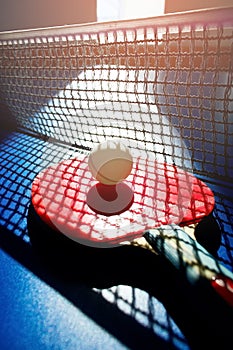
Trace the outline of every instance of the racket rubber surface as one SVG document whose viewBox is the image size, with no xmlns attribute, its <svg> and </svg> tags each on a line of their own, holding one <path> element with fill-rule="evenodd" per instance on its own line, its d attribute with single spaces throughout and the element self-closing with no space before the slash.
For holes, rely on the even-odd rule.
<svg viewBox="0 0 233 350">
<path fill-rule="evenodd" d="M 42 220 L 52 228 L 63 233 L 70 238 L 83 244 L 105 246 L 117 245 L 123 241 L 128 241 L 140 237 L 145 230 L 167 224 L 174 223 L 182 225 L 199 222 L 204 217 L 211 213 L 214 207 L 214 194 L 208 186 L 191 174 L 173 165 L 152 161 L 146 162 L 139 159 L 134 166 L 133 170 L 128 179 L 118 186 L 122 188 L 128 188 L 129 201 L 128 206 L 124 204 L 126 209 L 121 212 L 111 212 L 111 208 L 117 199 L 106 199 L 105 203 L 110 213 L 96 212 L 87 202 L 88 195 L 98 184 L 89 171 L 87 163 L 87 156 L 82 159 L 73 158 L 48 167 L 39 173 L 35 178 L 32 185 L 31 195 L 33 207 Z"/>
</svg>

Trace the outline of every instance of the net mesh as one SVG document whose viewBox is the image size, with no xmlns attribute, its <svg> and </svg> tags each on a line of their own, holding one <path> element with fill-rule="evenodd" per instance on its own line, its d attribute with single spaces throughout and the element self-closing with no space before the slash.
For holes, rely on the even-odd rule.
<svg viewBox="0 0 233 350">
<path fill-rule="evenodd" d="M 220 261 L 232 271 L 233 265 L 232 205 L 233 145 L 233 89 L 232 85 L 233 63 L 233 8 L 172 15 L 137 21 L 116 22 L 7 33 L 0 33 L 0 95 L 1 123 L 11 116 L 16 121 L 17 130 L 5 139 L 1 134 L 0 157 L 0 225 L 26 243 L 30 242 L 27 225 L 27 215 L 31 194 L 31 183 L 41 169 L 62 159 L 66 159 L 79 153 L 87 154 L 94 144 L 110 135 L 134 140 L 143 143 L 146 150 L 154 150 L 167 158 L 171 155 L 182 167 L 190 155 L 194 172 L 212 179 L 216 203 L 214 215 L 220 225 L 222 236 L 218 254 Z M 96 292 L 147 327 L 153 328 L 154 333 L 162 335 L 178 348 L 185 348 L 186 340 L 165 311 L 155 304 L 155 298 L 142 292 L 142 297 L 134 287 L 118 286 Z M 216 185 L 217 179 L 229 181 L 230 185 L 224 191 Z M 130 272 L 135 271 L 135 265 Z"/>
<path fill-rule="evenodd" d="M 112 135 L 144 141 L 149 149 L 151 144 L 164 143 L 170 154 L 177 153 L 184 159 L 183 148 L 188 148 L 195 172 L 231 181 L 232 177 L 233 131 L 232 127 L 233 99 L 232 77 L 233 71 L 233 45 L 232 8 L 190 13 L 186 15 L 170 15 L 150 19 L 81 26 L 70 26 L 59 28 L 0 34 L 0 87 L 2 98 L 2 103 L 6 104 L 17 123 L 18 129 L 84 149 L 91 149 L 96 141 L 100 141 L 100 136 L 104 136 L 108 127 Z"/>
</svg>

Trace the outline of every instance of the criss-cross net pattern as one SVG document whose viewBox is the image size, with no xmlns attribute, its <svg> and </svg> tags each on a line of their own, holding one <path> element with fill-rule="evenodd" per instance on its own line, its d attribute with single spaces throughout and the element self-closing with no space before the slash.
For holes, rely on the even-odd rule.
<svg viewBox="0 0 233 350">
<path fill-rule="evenodd" d="M 161 159 L 193 170 L 197 174 L 212 181 L 216 202 L 214 214 L 220 225 L 222 237 L 218 255 L 222 263 L 232 270 L 233 224 L 232 220 L 233 130 L 233 8 L 185 14 L 178 14 L 136 21 L 105 23 L 20 32 L 0 33 L 0 94 L 1 122 L 9 117 L 16 121 L 17 130 L 9 136 L 1 135 L 0 156 L 0 225 L 11 231 L 28 243 L 27 222 L 27 211 L 31 196 L 31 184 L 38 172 L 52 163 L 68 158 L 79 152 L 86 154 L 96 143 L 110 136 L 132 140 L 138 144 L 143 151 L 156 152 Z M 120 309 L 123 303 L 127 314 L 133 315 L 141 324 L 158 329 L 158 333 L 164 332 L 177 336 L 173 343 L 185 343 L 182 335 L 164 312 L 167 323 L 161 323 L 154 309 L 154 299 L 142 291 L 145 308 L 141 309 L 137 304 L 138 297 L 130 286 L 128 292 L 118 287 L 98 292 L 107 300 L 117 302 Z M 224 192 L 219 185 L 221 180 L 228 184 Z"/>
<path fill-rule="evenodd" d="M 187 147 L 195 172 L 231 181 L 232 175 L 233 134 L 232 125 L 233 99 L 232 79 L 233 35 L 231 9 L 215 11 L 211 10 L 201 13 L 186 15 L 173 15 L 152 19 L 115 23 L 111 25 L 99 24 L 6 34 L 0 34 L 0 88 L 3 96 L 3 100 L 16 120 L 19 129 L 90 150 L 109 126 L 114 136 L 145 141 L 147 150 L 151 148 L 151 144 L 163 144 L 166 152 L 184 160 L 187 156 L 183 148 Z M 183 140 L 174 145 L 175 138 Z M 150 138 L 145 137 L 149 132 Z"/>
</svg>

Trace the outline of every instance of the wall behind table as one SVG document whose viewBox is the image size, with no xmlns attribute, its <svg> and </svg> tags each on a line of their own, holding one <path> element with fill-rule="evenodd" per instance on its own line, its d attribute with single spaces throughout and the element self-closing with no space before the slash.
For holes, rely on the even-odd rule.
<svg viewBox="0 0 233 350">
<path fill-rule="evenodd" d="M 94 22 L 96 21 L 96 4 L 97 0 L 90 0 L 86 1 L 80 0 L 27 0 L 8 0 L 6 1 L 2 2 L 0 12 L 0 31 L 16 30 L 47 27 L 61 25 Z"/>
<path fill-rule="evenodd" d="M 186 1 L 188 0 L 165 0 L 165 13 L 179 12 L 192 10 L 208 8 L 231 6 L 233 5 L 233 1 L 231 0 L 192 0 Z"/>
</svg>

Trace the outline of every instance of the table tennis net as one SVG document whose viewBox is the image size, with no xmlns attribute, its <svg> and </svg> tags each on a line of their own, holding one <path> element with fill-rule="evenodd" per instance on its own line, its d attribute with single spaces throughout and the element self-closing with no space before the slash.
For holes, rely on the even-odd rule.
<svg viewBox="0 0 233 350">
<path fill-rule="evenodd" d="M 83 150 L 91 150 L 94 144 L 112 136 L 140 142 L 145 148 L 167 156 L 179 158 L 181 163 L 190 157 L 194 171 L 200 174 L 231 181 L 233 173 L 233 82 L 233 8 L 223 8 L 128 21 L 60 27 L 40 30 L 32 30 L 0 33 L 0 90 L 2 114 L 1 119 L 13 118 L 18 130 Z"/>
</svg>

